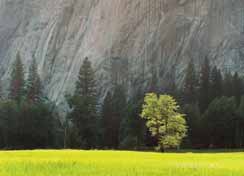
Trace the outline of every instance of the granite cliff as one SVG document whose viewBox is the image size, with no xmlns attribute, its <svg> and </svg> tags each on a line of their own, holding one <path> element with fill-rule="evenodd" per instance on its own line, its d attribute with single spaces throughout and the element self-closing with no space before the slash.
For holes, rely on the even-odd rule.
<svg viewBox="0 0 244 176">
<path fill-rule="evenodd" d="M 99 88 L 101 97 L 111 86 L 110 74 L 113 70 L 119 73 L 118 80 L 126 82 L 131 94 L 136 87 L 146 88 L 153 81 L 159 87 L 163 89 L 170 85 L 173 77 L 180 86 L 185 68 L 190 59 L 193 58 L 199 67 L 206 56 L 222 70 L 237 71 L 244 74 L 244 1 L 240 0 L 0 0 L 0 75 L 5 87 L 7 87 L 12 64 L 16 57 L 16 53 L 19 51 L 26 69 L 34 57 L 38 63 L 38 69 L 45 87 L 48 97 L 62 106 L 64 102 L 64 95 L 73 92 L 74 86 L 81 63 L 86 56 L 90 58 L 97 73 Z M 111 59 L 119 61 L 112 69 L 108 67 Z"/>
</svg>

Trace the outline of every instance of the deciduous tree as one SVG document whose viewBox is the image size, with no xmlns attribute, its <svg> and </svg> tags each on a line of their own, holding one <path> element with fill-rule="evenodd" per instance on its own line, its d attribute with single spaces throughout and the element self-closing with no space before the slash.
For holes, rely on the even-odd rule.
<svg viewBox="0 0 244 176">
<path fill-rule="evenodd" d="M 150 131 L 152 135 L 158 139 L 158 143 L 160 148 L 163 149 L 179 147 L 183 138 L 186 136 L 187 129 L 186 126 L 186 122 L 183 114 L 179 113 L 179 107 L 176 101 L 171 96 L 165 95 L 161 95 L 157 96 L 156 94 L 152 93 L 146 95 L 144 102 L 143 109 L 141 115 L 142 118 L 146 119 L 146 124 Z"/>
</svg>

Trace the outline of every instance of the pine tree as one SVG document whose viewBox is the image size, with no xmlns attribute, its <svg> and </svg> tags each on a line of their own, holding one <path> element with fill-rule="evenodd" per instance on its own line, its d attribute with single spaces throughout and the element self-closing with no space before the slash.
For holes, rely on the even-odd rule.
<svg viewBox="0 0 244 176">
<path fill-rule="evenodd" d="M 238 73 L 236 72 L 233 77 L 233 83 L 232 81 L 233 89 L 233 94 L 236 99 L 238 105 L 240 104 L 241 96 L 241 80 Z"/>
<path fill-rule="evenodd" d="M 198 147 L 196 146 L 202 143 L 200 136 L 200 124 L 201 116 L 200 111 L 198 105 L 199 104 L 188 104 L 184 106 L 183 110 L 186 115 L 186 119 L 188 127 L 188 133 L 186 141 L 186 145 L 189 145 L 193 147 Z"/>
<path fill-rule="evenodd" d="M 73 123 L 74 127 L 78 131 L 78 135 L 79 137 L 78 142 L 80 145 L 79 147 L 83 148 L 88 149 L 96 147 L 96 140 L 97 142 L 96 135 L 97 118 L 96 107 L 96 89 L 95 76 L 91 63 L 88 59 L 89 58 L 85 58 L 81 67 L 76 85 L 76 89 L 75 93 L 69 100 L 69 104 L 72 110 L 69 116 Z"/>
<path fill-rule="evenodd" d="M 244 146 L 244 95 L 243 97 L 242 95 L 240 104 L 237 110 L 238 120 L 239 118 L 238 123 L 239 121 L 237 128 L 235 128 L 239 131 L 237 131 L 238 133 L 237 146 L 241 148 Z"/>
<path fill-rule="evenodd" d="M 192 58 L 188 65 L 186 72 L 186 76 L 185 77 L 183 90 L 184 102 L 188 104 L 192 104 L 192 103 L 196 102 L 197 83 L 197 81 L 195 67 L 193 60 Z"/>
<path fill-rule="evenodd" d="M 233 83 L 232 85 L 233 81 L 233 77 L 231 73 L 230 72 L 226 72 L 224 76 L 223 89 L 224 96 L 230 97 L 234 95 L 233 92 Z"/>
<path fill-rule="evenodd" d="M 83 97 L 90 97 L 92 101 L 96 99 L 96 89 L 95 74 L 92 67 L 91 63 L 87 57 L 86 56 L 85 60 L 84 60 L 80 70 L 78 80 L 76 84 L 76 90 L 75 95 L 77 95 Z"/>
<path fill-rule="evenodd" d="M 202 125 L 203 125 L 205 130 L 204 135 L 205 133 L 205 138 L 208 139 L 209 147 L 230 148 L 235 146 L 235 140 L 234 140 L 236 136 L 235 129 L 236 131 L 236 115 L 235 113 L 237 108 L 235 100 L 232 96 L 231 98 L 227 97 L 219 97 L 221 98 L 217 98 L 211 102 L 208 108 L 204 113 Z"/>
<path fill-rule="evenodd" d="M 210 81 L 210 101 L 214 100 L 215 98 L 223 96 L 222 95 L 222 86 L 223 82 L 221 72 L 217 69 L 216 65 L 212 70 L 211 72 Z"/>
<path fill-rule="evenodd" d="M 206 57 L 203 64 L 201 68 L 200 81 L 199 99 L 199 104 L 201 112 L 204 112 L 207 108 L 209 104 L 210 98 L 209 92 L 210 86 L 210 68 L 209 59 Z"/>
<path fill-rule="evenodd" d="M 18 117 L 19 109 L 17 104 L 16 101 L 8 100 L 5 101 L 1 101 L 0 106 L 0 116 L 1 126 L 1 130 L 3 133 L 3 141 L 2 146 L 3 144 L 5 148 L 14 148 L 15 145 L 18 140 L 18 138 L 16 137 L 18 133 L 18 118 L 15 117 Z"/>
<path fill-rule="evenodd" d="M 114 89 L 114 90 L 113 94 L 109 93 L 107 95 L 104 102 L 102 110 L 103 128 L 103 133 L 104 143 L 106 147 L 111 148 L 118 148 L 121 141 L 123 137 L 122 133 L 123 133 L 125 127 L 123 122 L 124 122 L 127 116 L 127 111 L 126 113 L 127 108 L 127 104 L 125 92 L 124 87 L 120 85 L 117 85 Z"/>
<path fill-rule="evenodd" d="M 24 75 L 24 70 L 20 55 L 18 52 L 15 63 L 13 64 L 13 68 L 11 74 L 10 91 L 10 97 L 12 100 L 16 100 L 16 101 L 20 102 L 24 95 L 25 84 Z"/>
<path fill-rule="evenodd" d="M 3 100 L 4 96 L 3 92 L 2 81 L 0 79 L 0 100 Z"/>
<path fill-rule="evenodd" d="M 116 123 L 113 106 L 113 98 L 111 93 L 109 92 L 108 92 L 104 101 L 102 109 L 102 120 L 103 138 L 103 146 L 110 148 L 114 148 L 116 147 L 114 143 L 117 139 L 116 133 L 116 129 L 114 128 L 116 124 Z"/>
<path fill-rule="evenodd" d="M 134 95 L 127 104 L 126 115 L 122 120 L 121 124 L 120 133 L 120 148 L 125 149 L 135 149 L 140 146 L 144 145 L 147 130 L 145 126 L 145 121 L 139 117 L 142 110 L 143 98 L 143 94 L 139 93 L 138 91 L 137 95 Z"/>
<path fill-rule="evenodd" d="M 152 76 L 150 80 L 149 87 L 149 92 L 153 92 L 156 93 L 158 91 L 157 82 L 158 81 L 156 71 L 154 70 L 150 71 L 152 72 Z"/>
<path fill-rule="evenodd" d="M 124 86 L 120 85 L 117 85 L 114 90 L 113 97 L 113 104 L 114 120 L 114 131 L 117 139 L 114 144 L 118 147 L 122 137 L 122 132 L 124 127 L 122 122 L 123 122 L 126 117 L 127 113 L 126 111 L 127 109 L 127 103 L 126 94 Z"/>
<path fill-rule="evenodd" d="M 41 93 L 42 95 L 41 88 L 41 82 L 40 77 L 38 73 L 37 66 L 35 59 L 33 59 L 32 63 L 29 69 L 29 71 L 27 83 L 27 100 L 32 103 L 37 102 L 41 100 Z"/>
</svg>

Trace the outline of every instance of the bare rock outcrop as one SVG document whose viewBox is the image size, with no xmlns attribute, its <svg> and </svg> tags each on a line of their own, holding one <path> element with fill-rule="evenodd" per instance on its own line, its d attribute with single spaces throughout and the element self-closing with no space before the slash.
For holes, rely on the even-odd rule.
<svg viewBox="0 0 244 176">
<path fill-rule="evenodd" d="M 78 72 L 83 59 L 87 56 L 93 63 L 97 73 L 101 97 L 111 86 L 109 63 L 111 58 L 119 60 L 122 67 L 120 79 L 125 79 L 129 88 L 129 93 L 133 93 L 133 89 L 137 87 L 145 88 L 157 77 L 155 84 L 162 89 L 166 88 L 174 77 L 180 85 L 187 62 L 193 58 L 199 66 L 205 57 L 209 57 L 213 63 L 223 70 L 237 71 L 244 74 L 244 1 L 240 0 L 67 0 L 0 0 L 0 74 L 5 87 L 7 88 L 11 66 L 19 51 L 27 69 L 32 57 L 37 59 L 39 71 L 49 98 L 61 105 L 64 103 L 64 95 L 73 91 Z"/>
</svg>

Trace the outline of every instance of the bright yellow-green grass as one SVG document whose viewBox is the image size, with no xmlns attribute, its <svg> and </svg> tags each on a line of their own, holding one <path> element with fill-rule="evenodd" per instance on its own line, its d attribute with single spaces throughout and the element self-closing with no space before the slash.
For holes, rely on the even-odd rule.
<svg viewBox="0 0 244 176">
<path fill-rule="evenodd" d="M 26 151 L 0 152 L 0 176 L 244 176 L 244 153 L 197 153 L 195 154 L 191 153 L 177 154 L 169 153 L 165 154 L 159 153 L 134 152 L 104 151 L 74 151 L 70 150 L 52 151 L 43 151 L 37 150 L 35 151 Z"/>
</svg>

